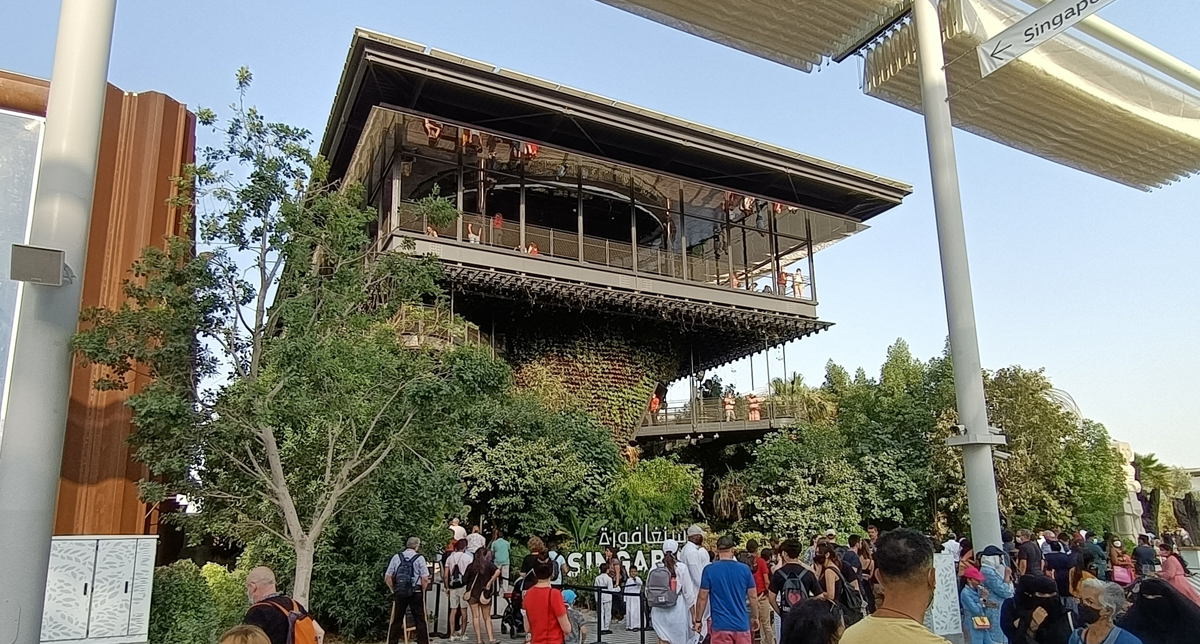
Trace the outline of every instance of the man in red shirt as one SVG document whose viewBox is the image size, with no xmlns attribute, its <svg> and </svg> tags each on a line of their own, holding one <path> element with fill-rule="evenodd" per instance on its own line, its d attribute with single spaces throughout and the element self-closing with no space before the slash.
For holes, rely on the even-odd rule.
<svg viewBox="0 0 1200 644">
<path fill-rule="evenodd" d="M 758 595 L 757 601 L 752 607 L 759 624 L 757 639 L 758 644 L 775 644 L 775 634 L 772 625 L 773 610 L 770 605 L 767 590 L 770 585 L 771 570 L 768 563 L 759 550 L 759 545 L 756 540 L 752 539 L 747 542 L 747 553 L 754 553 L 755 564 L 752 571 Z"/>
</svg>

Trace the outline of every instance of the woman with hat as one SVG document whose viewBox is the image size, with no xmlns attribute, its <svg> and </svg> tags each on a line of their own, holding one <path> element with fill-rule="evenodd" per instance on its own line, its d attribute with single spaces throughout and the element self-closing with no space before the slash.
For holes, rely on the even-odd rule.
<svg viewBox="0 0 1200 644">
<path fill-rule="evenodd" d="M 698 635 L 692 627 L 694 618 L 694 608 L 697 598 L 697 588 L 693 581 L 687 565 L 676 558 L 679 550 L 678 542 L 673 539 L 667 539 L 663 544 L 664 557 L 647 576 L 648 591 L 652 583 L 651 574 L 657 579 L 663 575 L 658 569 L 664 569 L 669 576 L 671 586 L 677 593 L 676 602 L 670 606 L 661 606 L 651 605 L 652 626 L 661 644 L 694 644 L 698 639 Z"/>
<path fill-rule="evenodd" d="M 990 637 L 992 642 L 1000 644 L 1007 642 L 1001 627 L 1000 612 L 1001 604 L 1014 596 L 1014 588 L 1011 581 L 1012 571 L 1008 564 L 1005 552 L 995 545 L 990 545 L 979 553 L 980 571 L 983 576 L 983 586 L 988 592 L 988 597 L 984 601 L 985 613 L 990 622 Z"/>
<path fill-rule="evenodd" d="M 967 633 L 970 644 L 989 644 L 991 639 L 990 634 L 991 623 L 986 611 L 985 602 L 989 597 L 988 589 L 983 585 L 984 577 L 981 571 L 973 566 L 969 566 L 964 569 L 962 574 L 965 584 L 960 593 L 960 603 L 963 610 L 964 628 Z"/>
</svg>

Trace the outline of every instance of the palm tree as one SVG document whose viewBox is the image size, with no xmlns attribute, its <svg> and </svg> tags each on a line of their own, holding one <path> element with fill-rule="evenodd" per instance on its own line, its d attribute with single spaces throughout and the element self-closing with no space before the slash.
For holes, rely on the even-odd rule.
<svg viewBox="0 0 1200 644">
<path fill-rule="evenodd" d="M 778 378 L 772 380 L 771 391 L 782 414 L 795 418 L 798 422 L 817 423 L 828 423 L 835 419 L 837 412 L 836 402 L 823 390 L 806 386 L 802 374 L 794 373 L 789 380 Z"/>
</svg>

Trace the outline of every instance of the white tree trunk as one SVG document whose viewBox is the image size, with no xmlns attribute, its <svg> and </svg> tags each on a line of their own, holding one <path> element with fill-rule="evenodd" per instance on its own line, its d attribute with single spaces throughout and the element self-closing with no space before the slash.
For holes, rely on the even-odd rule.
<svg viewBox="0 0 1200 644">
<path fill-rule="evenodd" d="M 310 609 L 309 600 L 312 573 L 314 564 L 315 540 L 305 539 L 298 543 L 294 543 L 296 555 L 296 561 L 294 578 L 293 599 L 303 605 L 306 609 Z"/>
</svg>

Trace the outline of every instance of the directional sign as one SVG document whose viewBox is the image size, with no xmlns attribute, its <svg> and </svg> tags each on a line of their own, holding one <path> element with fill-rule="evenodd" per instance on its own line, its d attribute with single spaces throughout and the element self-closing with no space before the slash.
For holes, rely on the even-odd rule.
<svg viewBox="0 0 1200 644">
<path fill-rule="evenodd" d="M 1015 59 L 1068 29 L 1077 23 L 1115 0 L 1054 0 L 981 45 L 977 50 L 982 76 L 986 76 Z"/>
</svg>

